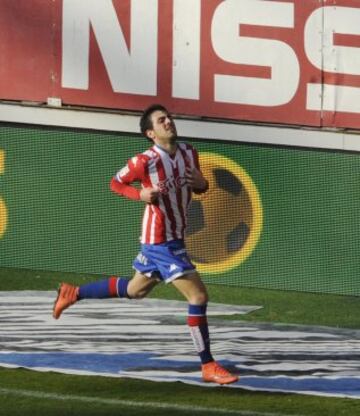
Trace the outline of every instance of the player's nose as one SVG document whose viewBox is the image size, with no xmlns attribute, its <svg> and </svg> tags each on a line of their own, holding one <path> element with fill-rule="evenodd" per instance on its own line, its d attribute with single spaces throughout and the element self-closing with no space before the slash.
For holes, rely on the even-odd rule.
<svg viewBox="0 0 360 416">
<path fill-rule="evenodd" d="M 167 118 L 166 122 L 165 123 L 165 124 L 167 128 L 171 128 L 173 129 L 175 128 L 175 124 L 171 118 Z"/>
</svg>

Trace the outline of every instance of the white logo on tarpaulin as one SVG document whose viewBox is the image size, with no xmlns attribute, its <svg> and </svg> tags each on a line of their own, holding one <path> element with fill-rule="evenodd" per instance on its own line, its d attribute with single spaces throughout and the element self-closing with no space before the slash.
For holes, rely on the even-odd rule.
<svg viewBox="0 0 360 416">
<path fill-rule="evenodd" d="M 175 264 L 171 264 L 169 268 L 170 273 L 171 272 L 176 270 L 180 268 Z"/>
</svg>

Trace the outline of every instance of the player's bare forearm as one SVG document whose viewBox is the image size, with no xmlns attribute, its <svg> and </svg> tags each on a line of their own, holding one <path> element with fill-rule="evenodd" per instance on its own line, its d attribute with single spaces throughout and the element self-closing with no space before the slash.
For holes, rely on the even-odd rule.
<svg viewBox="0 0 360 416">
<path fill-rule="evenodd" d="M 209 184 L 202 174 L 198 169 L 194 168 L 187 176 L 187 180 L 188 184 L 192 187 L 193 192 L 198 194 L 206 192 L 208 190 Z"/>
<path fill-rule="evenodd" d="M 157 202 L 159 195 L 159 189 L 157 188 L 143 188 L 140 192 L 140 200 L 144 201 L 144 202 L 152 204 Z"/>
</svg>

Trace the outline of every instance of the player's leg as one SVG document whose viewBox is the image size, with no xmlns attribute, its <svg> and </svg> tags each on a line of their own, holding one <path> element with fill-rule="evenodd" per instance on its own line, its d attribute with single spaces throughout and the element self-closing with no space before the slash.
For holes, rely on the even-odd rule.
<svg viewBox="0 0 360 416">
<path fill-rule="evenodd" d="M 137 271 L 136 271 L 135 275 L 129 282 L 127 288 L 128 297 L 132 299 L 141 299 L 147 296 L 147 295 L 160 281 L 160 279 L 153 277 L 149 277 Z"/>
<path fill-rule="evenodd" d="M 68 283 L 62 283 L 59 288 L 57 298 L 54 303 L 53 312 L 53 318 L 58 319 L 63 311 L 76 302 L 83 299 L 101 299 L 115 297 L 128 297 L 127 294 L 128 279 L 112 276 L 111 277 L 97 281 L 90 282 L 80 286 L 76 286 Z"/>
<path fill-rule="evenodd" d="M 195 270 L 192 273 L 186 274 L 172 281 L 172 283 L 176 288 L 188 301 L 188 315 L 187 322 L 196 348 L 202 363 L 203 364 L 214 361 L 210 351 L 210 343 L 209 334 L 206 311 L 207 308 L 208 296 L 206 288 L 199 275 Z"/>
<path fill-rule="evenodd" d="M 173 284 L 176 288 L 187 300 L 189 304 L 198 305 L 202 305 L 207 304 L 208 300 L 208 295 L 207 290 L 205 285 L 201 279 L 197 271 L 193 270 L 191 273 L 185 274 L 172 281 Z"/>
<path fill-rule="evenodd" d="M 80 286 L 76 286 L 66 283 L 62 283 L 58 291 L 58 295 L 53 307 L 53 318 L 58 319 L 63 311 L 76 302 L 85 299 L 101 299 L 117 297 L 122 298 L 133 298 L 137 299 L 146 296 L 158 282 L 155 278 L 149 278 L 137 271 L 131 280 L 125 278 L 113 276 L 105 279 L 88 283 Z"/>
<path fill-rule="evenodd" d="M 62 283 L 59 289 L 57 298 L 54 304 L 53 311 L 53 318 L 58 319 L 64 310 L 76 302 L 83 299 L 100 299 L 116 297 L 125 298 L 141 298 L 147 295 L 158 282 L 156 265 L 151 260 L 147 258 L 146 248 L 142 248 L 140 252 L 133 263 L 133 267 L 136 271 L 134 277 L 130 280 L 126 278 L 113 276 L 105 279 L 88 283 L 78 287 L 67 283 Z"/>
<path fill-rule="evenodd" d="M 93 298 L 98 299 L 115 297 L 135 299 L 139 299 L 144 297 L 155 287 L 159 280 L 155 278 L 149 277 L 138 271 L 136 271 L 132 279 L 123 278 L 114 276 L 107 279 L 98 281 L 83 285 L 79 287 L 79 300 Z"/>
<path fill-rule="evenodd" d="M 235 382 L 239 379 L 219 365 L 212 356 L 210 349 L 210 339 L 206 311 L 207 309 L 208 295 L 206 288 L 199 275 L 195 270 L 192 273 L 186 274 L 172 281 L 173 285 L 182 293 L 189 303 L 188 312 L 188 320 L 187 320 L 194 343 L 202 363 L 202 373 L 204 381 L 215 382 L 221 384 L 227 384 Z"/>
</svg>

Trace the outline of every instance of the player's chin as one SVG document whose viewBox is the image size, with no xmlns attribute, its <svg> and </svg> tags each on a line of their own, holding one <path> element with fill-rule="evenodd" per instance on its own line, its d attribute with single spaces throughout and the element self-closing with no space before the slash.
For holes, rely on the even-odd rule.
<svg viewBox="0 0 360 416">
<path fill-rule="evenodd" d="M 177 138 L 177 133 L 175 132 L 171 132 L 171 134 L 169 134 L 169 138 L 172 143 L 176 142 Z"/>
</svg>

